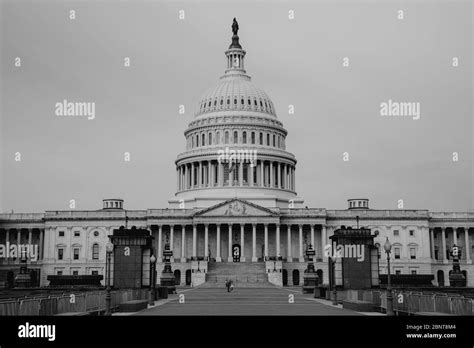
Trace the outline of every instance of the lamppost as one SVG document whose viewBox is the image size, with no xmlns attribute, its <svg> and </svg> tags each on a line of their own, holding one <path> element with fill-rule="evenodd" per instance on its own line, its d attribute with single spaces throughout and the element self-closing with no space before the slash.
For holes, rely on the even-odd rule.
<svg viewBox="0 0 474 348">
<path fill-rule="evenodd" d="M 149 301 L 149 305 L 154 305 L 155 297 L 155 282 L 156 284 L 155 277 L 155 273 L 156 257 L 152 254 L 150 258 L 150 267 L 151 271 L 150 282 L 150 288 Z"/>
<path fill-rule="evenodd" d="M 387 283 L 387 305 L 386 314 L 389 316 L 394 316 L 393 305 L 393 300 L 391 284 L 390 262 L 390 255 L 392 246 L 389 241 L 388 236 L 384 245 L 384 248 L 387 255 L 387 266 L 388 270 Z"/>
<path fill-rule="evenodd" d="M 113 254 L 114 245 L 109 241 L 106 245 L 106 275 L 107 279 L 106 284 L 107 288 L 106 289 L 106 308 L 105 315 L 110 317 L 111 313 L 111 293 L 110 280 L 111 258 L 112 252 Z"/>
</svg>

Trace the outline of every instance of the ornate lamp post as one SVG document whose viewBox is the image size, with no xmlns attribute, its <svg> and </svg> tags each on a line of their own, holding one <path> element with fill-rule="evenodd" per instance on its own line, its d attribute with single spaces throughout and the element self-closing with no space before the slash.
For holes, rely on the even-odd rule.
<svg viewBox="0 0 474 348">
<path fill-rule="evenodd" d="M 387 255 L 387 266 L 388 270 L 387 285 L 387 307 L 386 312 L 388 316 L 394 316 L 393 305 L 393 298 L 391 284 L 390 262 L 390 255 L 392 246 L 389 241 L 388 236 L 384 245 L 384 248 Z"/>
<path fill-rule="evenodd" d="M 110 317 L 111 313 L 111 293 L 110 280 L 111 258 L 112 252 L 113 254 L 114 245 L 109 241 L 106 245 L 106 279 L 107 277 L 106 286 L 107 286 L 106 291 L 106 308 L 105 315 Z"/>
<path fill-rule="evenodd" d="M 154 305 L 155 295 L 155 282 L 156 284 L 155 275 L 156 257 L 152 254 L 150 258 L 150 268 L 151 272 L 150 279 L 150 288 L 149 301 L 149 305 Z"/>
</svg>

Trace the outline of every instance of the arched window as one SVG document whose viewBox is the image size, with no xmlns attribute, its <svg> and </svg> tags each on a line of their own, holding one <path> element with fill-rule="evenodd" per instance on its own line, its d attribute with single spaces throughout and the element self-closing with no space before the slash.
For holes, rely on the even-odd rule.
<svg viewBox="0 0 474 348">
<path fill-rule="evenodd" d="M 223 103 L 223 99 L 220 100 L 220 104 L 222 107 Z"/>
<path fill-rule="evenodd" d="M 209 145 L 212 145 L 212 133 L 209 133 L 208 138 Z"/>
<path fill-rule="evenodd" d="M 266 144 L 268 146 L 270 146 L 270 134 L 267 133 L 267 137 Z"/>
<path fill-rule="evenodd" d="M 278 148 L 281 148 L 281 139 L 279 135 L 277 139 L 278 139 Z"/>
<path fill-rule="evenodd" d="M 251 144 L 255 144 L 255 132 L 252 132 L 251 135 Z"/>
<path fill-rule="evenodd" d="M 261 99 L 260 101 L 260 107 L 264 108 L 263 107 L 263 105 Z"/>
<path fill-rule="evenodd" d="M 94 260 L 98 260 L 99 258 L 99 244 L 95 243 L 94 243 L 92 247 L 92 259 Z"/>
<path fill-rule="evenodd" d="M 227 99 L 227 105 L 231 104 L 230 103 L 230 99 Z"/>
<path fill-rule="evenodd" d="M 239 143 L 238 142 L 238 132 L 236 131 L 234 131 L 233 142 L 235 144 Z"/>
<path fill-rule="evenodd" d="M 261 131 L 259 136 L 260 140 L 259 138 L 259 144 L 262 145 L 263 145 L 263 134 Z"/>
<path fill-rule="evenodd" d="M 248 100 L 248 104 L 250 107 L 251 103 L 251 100 L 249 98 Z"/>
<path fill-rule="evenodd" d="M 205 134 L 202 134 L 202 146 L 205 146 Z"/>
<path fill-rule="evenodd" d="M 209 101 L 208 106 L 209 108 L 211 105 L 211 101 Z"/>
<path fill-rule="evenodd" d="M 247 133 L 248 132 L 244 131 L 242 137 L 243 135 L 243 143 L 246 144 L 247 142 Z"/>
<path fill-rule="evenodd" d="M 224 143 L 227 144 L 229 143 L 229 132 L 227 131 L 226 130 L 225 135 Z"/>
<path fill-rule="evenodd" d="M 257 101 L 258 100 L 254 99 L 254 105 L 257 106 Z"/>
<path fill-rule="evenodd" d="M 220 144 L 220 132 L 217 132 L 216 135 L 216 143 L 219 144 Z"/>
<path fill-rule="evenodd" d="M 244 105 L 244 99 L 242 97 L 241 102 L 241 104 Z"/>
<path fill-rule="evenodd" d="M 273 135 L 273 147 L 277 146 L 276 145 L 276 137 L 277 136 Z"/>
<path fill-rule="evenodd" d="M 199 147 L 199 135 L 196 135 L 196 147 Z"/>
<path fill-rule="evenodd" d="M 192 148 L 194 148 L 194 138 L 192 135 L 191 138 Z"/>
<path fill-rule="evenodd" d="M 237 99 L 235 97 L 234 102 L 235 106 L 237 103 Z"/>
<path fill-rule="evenodd" d="M 217 104 L 217 100 L 214 101 L 214 106 L 218 105 Z"/>
</svg>

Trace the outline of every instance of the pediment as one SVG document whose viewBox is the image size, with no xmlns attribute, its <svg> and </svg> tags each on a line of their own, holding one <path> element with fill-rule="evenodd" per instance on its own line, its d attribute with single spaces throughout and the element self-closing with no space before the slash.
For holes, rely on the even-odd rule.
<svg viewBox="0 0 474 348">
<path fill-rule="evenodd" d="M 199 216 L 203 217 L 208 216 L 236 216 L 241 217 L 250 216 L 260 216 L 258 217 L 266 216 L 271 217 L 275 216 L 279 216 L 279 214 L 269 209 L 244 200 L 238 199 L 232 199 L 226 201 L 202 210 L 195 213 L 195 216 Z"/>
</svg>

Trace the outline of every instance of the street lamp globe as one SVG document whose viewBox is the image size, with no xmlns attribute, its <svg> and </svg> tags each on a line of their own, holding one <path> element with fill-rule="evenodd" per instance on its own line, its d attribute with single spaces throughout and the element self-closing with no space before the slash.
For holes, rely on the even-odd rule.
<svg viewBox="0 0 474 348">
<path fill-rule="evenodd" d="M 387 236 L 386 241 L 384 245 L 384 250 L 388 253 L 390 253 L 392 246 L 389 241 L 388 237 Z"/>
<path fill-rule="evenodd" d="M 108 253 L 112 253 L 113 251 L 114 245 L 110 242 L 109 241 L 106 245 L 106 252 Z"/>
<path fill-rule="evenodd" d="M 156 258 L 155 255 L 151 255 L 150 259 L 150 263 L 154 264 L 156 262 Z"/>
</svg>

